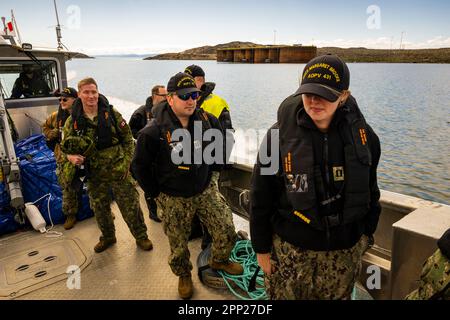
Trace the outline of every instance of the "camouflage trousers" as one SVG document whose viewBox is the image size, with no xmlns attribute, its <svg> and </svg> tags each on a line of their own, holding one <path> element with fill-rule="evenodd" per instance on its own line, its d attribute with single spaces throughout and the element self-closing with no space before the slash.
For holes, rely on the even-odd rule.
<svg viewBox="0 0 450 320">
<path fill-rule="evenodd" d="M 163 222 L 164 231 L 168 238 L 171 250 L 169 258 L 169 264 L 174 274 L 178 276 L 184 276 L 189 275 L 193 267 L 190 261 L 190 253 L 188 247 L 188 239 L 191 232 L 191 225 L 194 215 L 197 214 L 202 224 L 206 226 L 212 237 L 211 255 L 210 260 L 217 262 L 223 262 L 228 261 L 231 251 L 233 248 L 237 237 L 235 232 L 231 210 L 226 203 L 222 195 L 216 192 L 213 184 L 210 184 L 207 189 L 200 194 L 189 198 L 178 197 L 174 197 L 161 193 L 156 200 L 159 208 L 163 209 L 158 214 Z"/>
<path fill-rule="evenodd" d="M 78 212 L 80 202 L 82 193 L 82 184 L 79 190 L 73 188 L 70 184 L 64 183 L 61 177 L 62 173 L 62 167 L 60 163 L 58 163 L 57 166 L 56 174 L 58 178 L 58 181 L 62 189 L 62 209 L 65 216 L 75 216 Z"/>
<path fill-rule="evenodd" d="M 410 300 L 424 300 L 435 299 L 450 300 L 450 263 L 449 259 L 445 257 L 439 249 L 424 263 L 418 289 L 410 293 L 405 299 Z"/>
<path fill-rule="evenodd" d="M 134 238 L 138 240 L 148 238 L 147 231 L 139 201 L 139 196 L 136 187 L 136 182 L 129 176 L 123 180 L 112 180 L 107 177 L 103 178 L 95 177 L 90 178 L 87 183 L 90 205 L 94 212 L 97 223 L 104 239 L 111 239 L 115 238 L 115 229 L 114 222 L 111 210 L 111 198 L 110 189 L 113 192 L 115 200 L 126 223 Z"/>
<path fill-rule="evenodd" d="M 301 249 L 285 241 L 281 240 L 279 236 L 274 236 L 271 260 L 273 271 L 271 275 L 266 275 L 266 291 L 270 299 L 277 300 L 327 300 L 350 299 L 353 288 L 361 270 L 361 258 L 368 246 L 368 236 L 363 236 L 355 246 L 349 249 L 344 250 L 326 251 L 314 251 Z"/>
</svg>

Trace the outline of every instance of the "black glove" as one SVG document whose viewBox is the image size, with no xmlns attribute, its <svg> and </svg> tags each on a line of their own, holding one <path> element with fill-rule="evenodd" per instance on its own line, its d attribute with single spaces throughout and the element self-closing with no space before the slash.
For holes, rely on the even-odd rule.
<svg viewBox="0 0 450 320">
<path fill-rule="evenodd" d="M 147 206 L 149 211 L 149 217 L 153 220 L 157 222 L 161 222 L 162 221 L 158 218 L 157 211 L 157 204 L 154 198 L 150 197 L 146 197 Z"/>
<path fill-rule="evenodd" d="M 155 199 L 151 197 L 147 197 L 146 200 L 149 211 L 153 214 L 156 214 L 157 209 L 157 205 Z"/>
</svg>

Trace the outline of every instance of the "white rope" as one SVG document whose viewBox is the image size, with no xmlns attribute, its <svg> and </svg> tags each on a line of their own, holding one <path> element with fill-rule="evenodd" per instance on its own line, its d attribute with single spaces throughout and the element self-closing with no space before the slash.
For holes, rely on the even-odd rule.
<svg viewBox="0 0 450 320">
<path fill-rule="evenodd" d="M 57 238 L 63 236 L 63 233 L 55 231 L 50 231 L 54 228 L 54 224 L 51 216 L 50 209 L 50 201 L 52 197 L 51 193 L 49 193 L 40 198 L 34 202 L 33 201 L 33 205 L 35 204 L 46 197 L 48 197 L 47 205 L 48 215 L 51 225 L 49 229 L 46 229 L 45 233 L 47 238 Z"/>
</svg>

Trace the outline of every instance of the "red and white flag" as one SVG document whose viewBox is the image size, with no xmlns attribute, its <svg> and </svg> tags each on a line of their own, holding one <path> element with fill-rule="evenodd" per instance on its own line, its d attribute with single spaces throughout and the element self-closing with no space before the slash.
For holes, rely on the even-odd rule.
<svg viewBox="0 0 450 320">
<path fill-rule="evenodd" d="M 7 25 L 7 34 L 11 36 L 14 36 L 15 38 L 16 34 L 13 26 L 13 23 L 12 22 L 8 22 Z"/>
</svg>

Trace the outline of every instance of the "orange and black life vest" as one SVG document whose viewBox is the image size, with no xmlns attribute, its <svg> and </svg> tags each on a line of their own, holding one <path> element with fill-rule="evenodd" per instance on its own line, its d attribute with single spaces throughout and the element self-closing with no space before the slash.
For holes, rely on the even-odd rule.
<svg viewBox="0 0 450 320">
<path fill-rule="evenodd" d="M 345 113 L 344 123 L 339 130 L 344 143 L 344 166 L 345 178 L 343 190 L 327 199 L 321 201 L 317 196 L 325 184 L 319 168 L 315 164 L 312 134 L 309 130 L 299 125 L 296 120 L 299 112 L 304 110 L 300 94 L 294 94 L 285 100 L 278 111 L 281 164 L 288 200 L 294 209 L 289 215 L 299 221 L 305 223 L 318 230 L 326 230 L 330 227 L 347 224 L 363 219 L 369 210 L 370 198 L 369 178 L 372 159 L 367 139 L 367 126 L 364 118 L 354 98 L 350 96 L 345 105 L 341 107 Z M 324 206 L 335 200 L 343 200 L 343 211 L 324 216 L 319 215 L 320 206 Z"/>
</svg>

